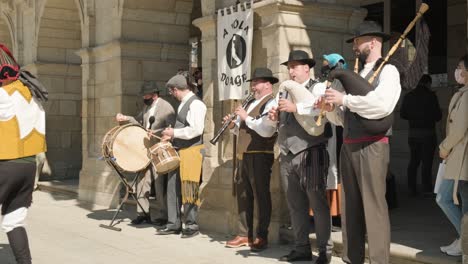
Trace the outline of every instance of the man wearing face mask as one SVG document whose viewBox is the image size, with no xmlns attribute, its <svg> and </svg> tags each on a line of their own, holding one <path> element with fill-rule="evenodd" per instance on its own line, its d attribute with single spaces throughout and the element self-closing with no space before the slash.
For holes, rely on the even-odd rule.
<svg viewBox="0 0 468 264">
<path fill-rule="evenodd" d="M 139 95 L 142 97 L 144 105 L 142 111 L 135 117 L 124 115 L 120 113 L 116 114 L 116 119 L 120 124 L 129 123 L 142 125 L 146 129 L 154 131 L 162 131 L 164 128 L 175 125 L 175 112 L 172 105 L 158 95 L 160 91 L 154 81 L 145 81 L 142 86 Z M 151 190 L 151 184 L 154 182 L 157 209 L 154 214 L 155 220 L 152 222 L 151 217 L 146 217 L 141 208 L 137 206 L 138 217 L 133 219 L 131 223 L 137 225 L 144 223 L 154 223 L 158 227 L 163 228 L 167 221 L 167 210 L 164 191 L 165 189 L 166 175 L 158 175 L 152 164 L 144 171 L 144 175 L 136 186 L 138 201 L 146 212 L 149 212 L 150 207 L 149 200 L 149 194 Z M 150 145 L 157 143 L 153 137 Z M 154 122 L 150 124 L 150 117 L 154 117 Z"/>
<path fill-rule="evenodd" d="M 390 238 L 390 226 L 387 203 L 385 198 L 386 188 L 386 179 L 389 160 L 389 151 L 388 136 L 389 132 L 378 135 L 369 134 L 357 116 L 368 119 L 380 119 L 391 115 L 399 99 L 401 90 L 399 73 L 394 65 L 386 64 L 377 76 L 372 84 L 375 88 L 364 96 L 344 94 L 334 89 L 327 89 L 325 93 L 325 108 L 328 120 L 338 125 L 343 125 L 343 144 L 340 155 L 340 171 L 342 176 L 344 209 L 342 226 L 343 232 L 343 260 L 347 263 L 364 263 L 366 235 L 368 243 L 370 263 L 389 264 Z M 387 34 L 383 33 L 379 24 L 373 21 L 365 21 L 359 25 L 354 37 L 346 41 L 353 44 L 353 51 L 358 54 L 364 67 L 359 73 L 361 77 L 367 80 L 372 76 L 376 68 L 376 64 L 382 56 L 382 43 L 391 37 Z"/>
<path fill-rule="evenodd" d="M 327 196 L 330 206 L 330 212 L 333 218 L 333 223 L 339 224 L 341 212 L 341 198 L 339 193 L 341 188 L 339 182 L 338 172 L 339 164 L 339 154 L 342 143 L 342 127 L 328 122 L 325 129 L 330 136 L 328 140 L 327 147 L 328 155 L 329 153 L 330 162 L 328 170 L 327 185 Z M 323 56 L 320 81 L 326 81 L 330 72 L 335 69 L 347 69 L 347 64 L 344 58 L 339 53 L 332 53 L 330 54 L 324 54 Z M 344 91 L 340 80 L 334 79 L 330 86 L 332 88 L 339 91 Z M 337 231 L 340 229 L 332 225 L 332 231 Z"/>
</svg>

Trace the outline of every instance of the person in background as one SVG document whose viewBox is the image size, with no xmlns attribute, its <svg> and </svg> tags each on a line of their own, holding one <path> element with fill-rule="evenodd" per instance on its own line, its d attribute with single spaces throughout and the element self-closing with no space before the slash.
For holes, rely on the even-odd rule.
<svg viewBox="0 0 468 264">
<path fill-rule="evenodd" d="M 193 74 L 193 77 L 195 82 L 194 87 L 195 85 L 195 89 L 194 93 L 200 98 L 203 99 L 203 85 L 202 72 L 202 68 L 200 67 L 198 67 Z"/>
<path fill-rule="evenodd" d="M 327 149 L 330 159 L 330 163 L 328 171 L 327 184 L 327 196 L 330 206 L 330 212 L 332 216 L 332 231 L 339 231 L 341 223 L 341 193 L 340 195 L 341 187 L 339 173 L 339 156 L 342 143 L 342 127 L 328 122 L 326 125 L 326 130 L 331 130 L 328 132 L 331 136 L 328 140 Z M 347 69 L 347 64 L 344 58 L 338 53 L 324 54 L 323 56 L 320 81 L 326 81 L 329 73 L 335 69 Z M 339 80 L 335 80 L 330 84 L 332 88 L 343 92 L 343 88 Z"/>
<path fill-rule="evenodd" d="M 402 119 L 408 120 L 409 126 L 408 142 L 411 155 L 407 170 L 408 184 L 410 195 L 415 196 L 418 194 L 417 187 L 417 174 L 419 165 L 422 163 L 421 170 L 421 176 L 423 188 L 423 193 L 432 193 L 432 167 L 437 141 L 435 126 L 437 122 L 441 120 L 442 114 L 436 94 L 430 89 L 432 82 L 430 75 L 424 74 L 421 78 L 416 88 L 405 95 L 400 111 L 400 115 Z"/>
<path fill-rule="evenodd" d="M 455 79 L 458 84 L 463 85 L 453 96 L 449 104 L 446 128 L 446 136 L 439 146 L 439 155 L 446 163 L 444 178 L 439 188 L 436 200 L 438 204 L 456 229 L 459 236 L 461 235 L 461 222 L 462 218 L 468 211 L 468 108 L 468 55 L 464 55 L 460 60 L 455 71 Z M 440 250 L 445 253 L 452 256 L 461 256 L 463 253 L 468 255 L 468 252 L 462 252 L 461 243 L 461 236 L 450 245 L 441 247 Z M 457 194 L 461 196 L 462 205 L 460 210 Z"/>
</svg>

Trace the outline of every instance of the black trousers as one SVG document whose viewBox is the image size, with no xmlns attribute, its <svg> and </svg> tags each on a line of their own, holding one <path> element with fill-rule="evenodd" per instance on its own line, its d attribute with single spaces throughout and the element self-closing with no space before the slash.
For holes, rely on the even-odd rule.
<svg viewBox="0 0 468 264">
<path fill-rule="evenodd" d="M 311 222 L 310 224 L 309 208 L 314 211 L 314 219 L 315 231 L 317 239 L 316 246 L 320 253 L 332 254 L 333 244 L 331 238 L 331 221 L 330 208 L 326 196 L 326 189 L 325 184 L 320 185 L 316 188 L 302 184 L 304 177 L 317 180 L 325 176 L 328 169 L 328 161 L 322 164 L 311 163 L 306 171 L 310 171 L 310 175 L 305 175 L 304 165 L 306 165 L 305 158 L 308 155 L 318 156 L 320 152 L 327 153 L 324 146 L 316 146 L 308 150 L 295 154 L 290 153 L 280 156 L 280 167 L 282 186 L 285 190 L 294 236 L 294 250 L 303 253 L 307 253 L 311 251 L 309 235 Z"/>
<path fill-rule="evenodd" d="M 408 142 L 410 149 L 410 161 L 407 170 L 408 183 L 409 191 L 413 193 L 417 193 L 417 174 L 419 165 L 422 163 L 421 170 L 421 176 L 423 188 L 423 192 L 432 192 L 432 168 L 433 160 L 437 142 L 436 136 L 435 136 L 420 137 L 422 138 L 409 137 Z"/>
<path fill-rule="evenodd" d="M 258 224 L 256 230 L 256 236 L 267 240 L 268 234 L 268 228 L 270 223 L 272 207 L 270 189 L 271 169 L 274 158 L 274 154 L 262 153 L 244 153 L 243 160 L 239 161 L 239 166 L 236 177 L 236 190 L 239 219 L 239 235 L 253 238 L 254 201 L 256 201 L 256 206 L 258 214 Z"/>
<path fill-rule="evenodd" d="M 0 161 L 0 204 L 2 208 L 1 213 L 3 215 L 7 215 L 20 208 L 30 206 L 32 201 L 32 194 L 34 186 L 36 167 L 36 163 L 34 162 L 27 163 L 23 162 L 7 161 Z M 14 223 L 16 226 L 12 230 L 7 232 L 9 243 L 18 264 L 31 264 L 31 258 L 27 234 L 23 226 L 18 226 L 19 223 Z M 15 219 L 19 221 L 23 220 Z"/>
<path fill-rule="evenodd" d="M 30 207 L 32 200 L 32 194 L 34 186 L 36 163 L 19 163 L 12 161 L 0 161 L 0 203 L 2 206 L 1 214 L 4 215 L 12 212 L 22 207 Z"/>
</svg>

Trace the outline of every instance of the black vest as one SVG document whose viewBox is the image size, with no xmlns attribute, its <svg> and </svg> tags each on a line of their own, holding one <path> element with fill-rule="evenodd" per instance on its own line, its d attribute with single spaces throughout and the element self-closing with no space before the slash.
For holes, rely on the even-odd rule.
<svg viewBox="0 0 468 264">
<path fill-rule="evenodd" d="M 280 120 L 278 139 L 279 146 L 282 155 L 286 155 L 290 152 L 294 155 L 304 150 L 319 144 L 322 143 L 326 143 L 328 139 L 323 135 L 315 136 L 309 135 L 300 125 L 295 118 L 293 113 L 284 112 L 280 112 L 279 120 Z M 312 91 L 314 84 L 314 82 L 311 78 L 306 86 L 309 91 Z M 287 99 L 288 97 L 287 93 L 284 98 Z"/>
<path fill-rule="evenodd" d="M 344 122 L 343 137 L 346 138 L 352 139 L 376 136 L 366 132 L 364 128 L 358 118 L 357 119 L 358 114 L 352 112 L 347 109 L 344 114 Z M 378 82 L 381 70 L 374 80 L 372 84 L 374 89 L 378 86 Z M 365 77 L 366 80 L 369 80 L 374 73 L 374 69 L 371 70 Z M 392 127 L 384 134 L 388 136 L 392 134 Z M 383 66 L 384 67 L 387 65 Z"/>
<path fill-rule="evenodd" d="M 274 146 L 277 136 L 276 132 L 272 137 L 265 138 L 261 136 L 255 131 L 251 129 L 246 125 L 245 121 L 240 121 L 239 132 L 237 151 L 238 154 L 242 154 L 248 151 L 273 151 Z M 264 97 L 261 102 L 250 111 L 248 115 L 254 118 L 262 114 L 267 104 L 273 97 L 271 95 Z M 247 105 L 246 109 L 249 107 Z"/>
<path fill-rule="evenodd" d="M 190 125 L 186 120 L 189 109 L 192 102 L 196 100 L 200 100 L 196 95 L 192 95 L 194 96 L 190 97 L 178 113 L 176 118 L 176 122 L 174 127 L 175 129 L 179 128 L 183 128 L 188 126 Z M 188 140 L 175 138 L 173 140 L 173 146 L 176 148 L 180 149 L 203 144 L 203 133 L 202 135 L 194 137 L 194 138 Z"/>
</svg>

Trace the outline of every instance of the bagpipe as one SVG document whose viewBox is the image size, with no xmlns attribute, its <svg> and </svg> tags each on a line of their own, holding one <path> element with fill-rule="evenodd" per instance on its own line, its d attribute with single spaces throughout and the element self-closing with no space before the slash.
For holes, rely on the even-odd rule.
<svg viewBox="0 0 468 264">
<path fill-rule="evenodd" d="M 328 88 L 331 82 L 336 79 L 340 81 L 346 93 L 349 94 L 359 96 L 366 96 L 369 92 L 374 90 L 374 86 L 372 84 L 377 77 L 384 66 L 399 47 L 401 43 L 406 37 L 416 23 L 429 8 L 428 4 L 422 3 L 415 17 L 407 27 L 403 33 L 392 47 L 385 58 L 378 61 L 374 67 L 374 74 L 367 80 L 363 78 L 357 73 L 358 69 L 358 56 L 356 56 L 354 71 L 342 69 L 333 69 L 328 75 L 328 81 L 327 86 Z M 372 135 L 377 135 L 385 133 L 390 129 L 393 123 L 393 113 L 385 117 L 378 119 L 368 119 L 355 114 L 356 118 L 362 125 L 366 132 Z M 322 115 L 323 115 L 325 103 L 322 106 L 321 113 L 316 123 L 320 124 Z"/>
<path fill-rule="evenodd" d="M 316 97 L 306 88 L 300 84 L 292 80 L 288 80 L 281 83 L 279 90 L 280 99 L 286 91 L 290 100 L 295 104 L 299 103 L 303 103 L 310 102 L 314 101 Z M 300 125 L 309 135 L 316 136 L 320 135 L 324 132 L 325 124 L 317 124 L 313 119 L 308 116 L 303 116 L 294 111 L 294 116 L 297 121 Z"/>
</svg>

